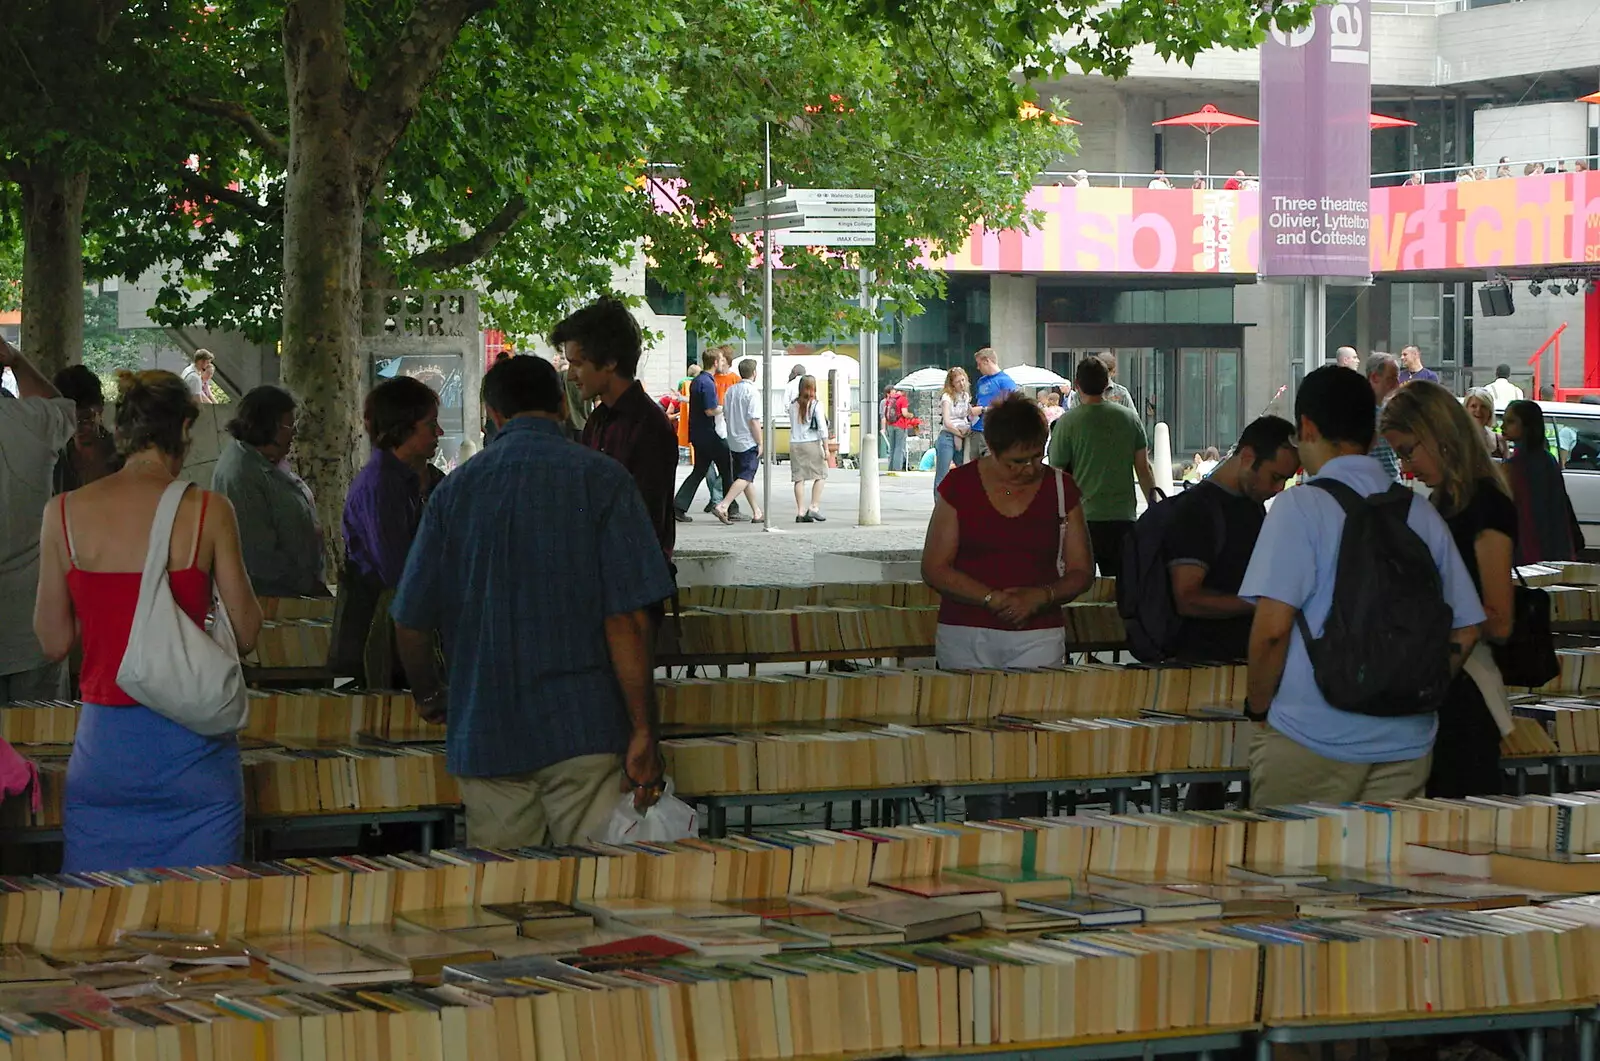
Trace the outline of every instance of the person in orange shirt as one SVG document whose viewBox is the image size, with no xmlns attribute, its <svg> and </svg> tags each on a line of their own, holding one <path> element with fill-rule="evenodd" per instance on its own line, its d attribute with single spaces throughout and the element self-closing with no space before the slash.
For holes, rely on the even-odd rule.
<svg viewBox="0 0 1600 1061">
<path fill-rule="evenodd" d="M 741 380 L 739 373 L 732 368 L 733 347 L 727 343 L 717 348 L 718 355 L 714 375 L 719 404 L 723 401 L 728 390 Z M 728 485 L 721 482 L 714 466 L 707 478 L 713 493 L 713 504 L 720 503 Z M 729 506 L 728 516 L 735 521 L 742 521 L 748 518 L 741 515 L 736 501 Z"/>
</svg>

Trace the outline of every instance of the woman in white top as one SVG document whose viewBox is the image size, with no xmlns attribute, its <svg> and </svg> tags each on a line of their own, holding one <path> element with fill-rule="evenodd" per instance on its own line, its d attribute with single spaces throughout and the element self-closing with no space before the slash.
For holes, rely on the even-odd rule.
<svg viewBox="0 0 1600 1061">
<path fill-rule="evenodd" d="M 816 379 L 807 374 L 800 379 L 796 400 L 789 408 L 790 428 L 790 464 L 796 504 L 796 523 L 824 522 L 820 507 L 827 472 L 824 445 L 829 436 L 828 423 L 816 395 Z M 812 482 L 810 506 L 805 505 L 805 485 Z"/>
<path fill-rule="evenodd" d="M 970 420 L 971 395 L 969 380 L 964 368 L 956 367 L 948 370 L 941 397 L 941 428 L 935 443 L 936 459 L 934 488 L 936 492 L 952 466 L 959 466 L 964 463 L 967 440 L 971 433 Z"/>
</svg>

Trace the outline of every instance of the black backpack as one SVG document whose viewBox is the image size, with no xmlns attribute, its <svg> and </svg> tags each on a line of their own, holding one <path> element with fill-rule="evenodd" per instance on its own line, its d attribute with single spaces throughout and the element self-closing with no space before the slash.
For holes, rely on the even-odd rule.
<svg viewBox="0 0 1600 1061">
<path fill-rule="evenodd" d="M 1161 662 L 1169 657 L 1186 620 L 1177 614 L 1164 542 L 1169 528 L 1178 517 L 1195 507 L 1207 509 L 1213 520 L 1215 541 L 1222 542 L 1226 532 L 1225 520 L 1219 507 L 1202 503 L 1194 491 L 1218 488 L 1203 481 L 1178 497 L 1150 505 L 1126 535 L 1117 583 L 1117 605 L 1124 624 L 1129 649 L 1140 662 Z"/>
<path fill-rule="evenodd" d="M 1330 704 L 1341 710 L 1382 718 L 1432 713 L 1441 705 L 1452 679 L 1450 643 L 1454 612 L 1443 596 L 1442 581 L 1428 546 L 1406 521 L 1417 495 L 1403 484 L 1394 484 L 1387 491 L 1364 497 L 1345 484 L 1329 479 L 1316 479 L 1306 484 L 1325 491 L 1338 502 L 1346 514 L 1337 563 L 1331 606 L 1321 638 L 1313 638 L 1303 610 L 1297 619 L 1319 689 Z"/>
</svg>

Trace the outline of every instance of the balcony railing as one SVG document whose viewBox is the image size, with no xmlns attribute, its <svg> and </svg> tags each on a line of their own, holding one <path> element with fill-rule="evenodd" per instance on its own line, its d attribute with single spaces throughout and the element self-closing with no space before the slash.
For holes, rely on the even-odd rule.
<svg viewBox="0 0 1600 1061">
<path fill-rule="evenodd" d="M 1600 168 L 1596 156 L 1565 156 L 1534 159 L 1519 159 L 1482 166 L 1456 165 L 1426 169 L 1373 173 L 1371 182 L 1374 187 L 1403 185 L 1417 176 L 1421 183 L 1437 183 L 1474 179 L 1496 179 L 1502 169 L 1510 170 L 1508 177 L 1530 176 L 1529 167 L 1539 167 L 1533 173 L 1569 172 L 1578 164 L 1589 170 Z M 1079 179 L 1086 179 L 1091 187 L 1146 188 L 1159 177 L 1163 177 L 1176 189 L 1220 189 L 1235 173 L 1205 175 L 1196 170 L 1190 174 L 1075 170 L 1071 171 L 1048 170 L 1035 179 L 1036 186 L 1073 186 Z M 1245 180 L 1258 183 L 1259 175 L 1246 174 Z"/>
</svg>

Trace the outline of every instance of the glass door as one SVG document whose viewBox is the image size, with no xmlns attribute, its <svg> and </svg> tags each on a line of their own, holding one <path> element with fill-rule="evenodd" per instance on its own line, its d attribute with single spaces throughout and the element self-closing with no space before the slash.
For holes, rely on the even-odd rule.
<svg viewBox="0 0 1600 1061">
<path fill-rule="evenodd" d="M 1172 426 L 1175 450 L 1172 456 L 1175 464 L 1212 445 L 1224 454 L 1236 440 L 1241 429 L 1242 392 L 1239 349 L 1184 348 L 1179 351 L 1179 397 L 1177 422 Z"/>
</svg>

